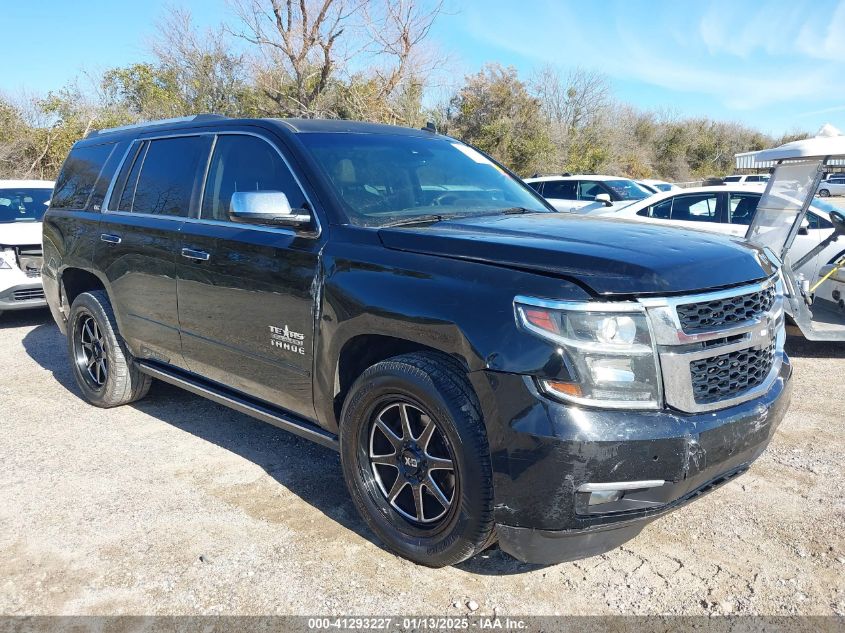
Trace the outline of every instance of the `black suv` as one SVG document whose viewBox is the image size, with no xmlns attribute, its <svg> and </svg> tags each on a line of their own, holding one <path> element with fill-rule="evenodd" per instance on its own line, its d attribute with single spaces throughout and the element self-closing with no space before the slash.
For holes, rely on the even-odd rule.
<svg viewBox="0 0 845 633">
<path fill-rule="evenodd" d="M 364 519 L 385 544 L 403 556 L 430 566 L 455 564 L 498 542 L 503 550 L 524 561 L 553 562 L 593 555 L 630 539 L 652 520 L 743 472 L 765 448 L 788 405 L 791 366 L 784 352 L 782 295 L 770 257 L 723 237 L 683 230 L 560 214 L 502 166 L 467 144 L 429 131 L 344 121 L 243 120 L 203 115 L 181 120 L 96 132 L 75 144 L 63 168 L 44 222 L 44 287 L 54 318 L 67 335 L 69 355 L 81 393 L 91 404 L 107 408 L 143 398 L 155 377 L 338 450 L 351 497 Z"/>
</svg>

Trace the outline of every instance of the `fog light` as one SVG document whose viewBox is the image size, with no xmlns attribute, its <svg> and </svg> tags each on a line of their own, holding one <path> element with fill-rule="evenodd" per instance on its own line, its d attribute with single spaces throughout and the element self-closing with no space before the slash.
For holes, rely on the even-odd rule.
<svg viewBox="0 0 845 633">
<path fill-rule="evenodd" d="M 602 504 L 618 501 L 621 499 L 624 493 L 619 490 L 607 490 L 605 491 L 599 491 L 591 492 L 589 498 L 588 505 L 592 506 Z"/>
</svg>

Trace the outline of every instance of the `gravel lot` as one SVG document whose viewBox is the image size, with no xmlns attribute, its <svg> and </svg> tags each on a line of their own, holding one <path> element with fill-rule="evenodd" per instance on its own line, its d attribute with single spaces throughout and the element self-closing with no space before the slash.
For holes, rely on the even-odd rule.
<svg viewBox="0 0 845 633">
<path fill-rule="evenodd" d="M 465 614 L 468 601 L 478 602 L 478 614 L 695 614 L 732 613 L 845 615 L 845 392 L 845 347 L 789 340 L 796 373 L 794 404 L 768 451 L 744 476 L 647 528 L 639 537 L 611 553 L 577 562 L 542 568 L 521 564 L 495 550 L 455 568 L 433 570 L 415 566 L 386 552 L 368 532 L 347 497 L 336 453 L 159 382 L 143 402 L 107 411 L 87 406 L 79 397 L 66 360 L 65 342 L 45 310 L 0 317 L 0 464 L 0 614 Z"/>
</svg>

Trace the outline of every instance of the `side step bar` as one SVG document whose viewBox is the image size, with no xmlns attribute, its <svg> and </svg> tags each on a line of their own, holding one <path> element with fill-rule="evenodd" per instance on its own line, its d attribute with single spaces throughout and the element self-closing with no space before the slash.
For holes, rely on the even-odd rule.
<svg viewBox="0 0 845 633">
<path fill-rule="evenodd" d="M 137 360 L 137 364 L 142 372 L 152 377 L 174 385 L 272 425 L 337 451 L 339 450 L 339 442 L 336 436 L 306 421 L 255 402 L 207 382 L 195 379 L 174 370 L 147 361 Z"/>
</svg>

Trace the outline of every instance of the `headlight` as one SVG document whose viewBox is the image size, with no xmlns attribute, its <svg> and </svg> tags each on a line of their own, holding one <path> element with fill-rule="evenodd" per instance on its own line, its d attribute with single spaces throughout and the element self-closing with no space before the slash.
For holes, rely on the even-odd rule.
<svg viewBox="0 0 845 633">
<path fill-rule="evenodd" d="M 4 250 L 0 250 L 0 269 L 12 269 L 11 263 L 15 261 L 14 255 L 14 251 Z"/>
<path fill-rule="evenodd" d="M 635 304 L 549 302 L 518 296 L 515 300 L 517 320 L 521 327 L 557 345 L 565 356 L 573 381 L 540 380 L 540 386 L 547 394 L 572 402 L 600 407 L 649 409 L 660 407 L 661 384 L 656 353 L 645 309 Z"/>
</svg>

